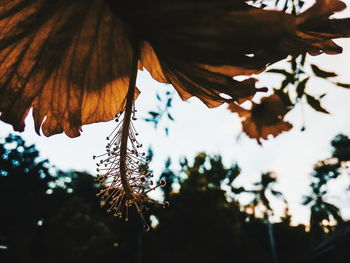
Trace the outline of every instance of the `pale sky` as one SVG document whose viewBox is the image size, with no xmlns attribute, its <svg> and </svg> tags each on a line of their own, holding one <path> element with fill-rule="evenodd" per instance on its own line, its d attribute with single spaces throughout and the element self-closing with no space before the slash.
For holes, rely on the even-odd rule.
<svg viewBox="0 0 350 263">
<path fill-rule="evenodd" d="M 195 98 L 183 103 L 176 94 L 171 111 L 176 121 L 172 123 L 167 122 L 170 131 L 169 136 L 165 136 L 163 129 L 155 130 L 152 125 L 141 120 L 149 111 L 154 109 L 157 102 L 155 97 L 156 91 L 162 94 L 164 90 L 174 91 L 172 87 L 163 85 L 156 82 L 145 72 L 140 72 L 137 85 L 141 92 L 136 104 L 139 116 L 139 120 L 135 123 L 145 150 L 151 145 L 155 154 L 151 167 L 159 175 L 164 167 L 164 161 L 170 156 L 173 160 L 173 168 L 178 169 L 178 161 L 181 156 L 186 156 L 191 160 L 198 153 L 203 151 L 210 154 L 219 154 L 223 156 L 224 163 L 228 166 L 236 161 L 242 169 L 242 173 L 236 184 L 248 185 L 258 180 L 262 172 L 273 171 L 277 173 L 279 183 L 278 187 L 288 199 L 291 211 L 297 221 L 305 222 L 308 216 L 308 210 L 300 205 L 303 195 L 308 193 L 308 186 L 313 165 L 317 161 L 329 157 L 331 148 L 330 141 L 336 135 L 340 133 L 350 135 L 350 123 L 349 112 L 350 90 L 343 89 L 332 85 L 324 81 L 311 81 L 307 88 L 307 92 L 314 95 L 328 94 L 322 101 L 324 106 L 331 114 L 327 115 L 313 111 L 305 104 L 297 107 L 287 115 L 286 119 L 295 126 L 292 130 L 266 142 L 260 147 L 257 143 L 241 133 L 241 126 L 239 118 L 227 110 L 225 106 L 214 109 L 209 109 Z M 115 122 L 103 123 L 84 126 L 82 136 L 72 139 L 64 135 L 57 135 L 50 137 L 38 136 L 34 131 L 31 115 L 27 120 L 26 131 L 20 134 L 28 144 L 35 144 L 40 151 L 42 158 L 48 158 L 52 164 L 63 170 L 73 169 L 84 170 L 95 173 L 95 163 L 92 159 L 92 155 L 103 152 L 106 143 L 105 138 L 114 127 Z M 339 81 L 350 83 L 350 40 L 339 40 L 344 49 L 344 53 L 336 56 L 323 55 L 311 58 L 320 68 L 339 73 Z M 350 175 L 340 177 L 337 184 L 332 185 L 333 190 L 329 197 L 335 204 L 343 205 L 343 216 L 350 217 L 350 193 L 343 190 L 350 185 Z M 273 74 L 263 74 L 258 76 L 260 80 L 259 86 L 275 87 L 279 86 L 279 78 Z M 12 130 L 11 126 L 0 122 L 0 137 L 4 137 Z M 305 118 L 306 130 L 301 133 L 302 119 Z M 284 67 L 286 63 L 281 63 L 272 67 Z M 344 2 L 350 4 L 349 0 Z"/>
</svg>

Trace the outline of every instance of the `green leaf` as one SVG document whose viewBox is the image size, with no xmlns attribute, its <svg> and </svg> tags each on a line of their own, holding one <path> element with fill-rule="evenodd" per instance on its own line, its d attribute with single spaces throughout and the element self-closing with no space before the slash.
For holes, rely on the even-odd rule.
<svg viewBox="0 0 350 263">
<path fill-rule="evenodd" d="M 305 205 L 306 205 L 310 204 L 313 200 L 310 196 L 305 196 L 302 204 Z"/>
<path fill-rule="evenodd" d="M 309 79 L 309 77 L 306 78 L 300 82 L 298 84 L 296 90 L 298 99 L 299 98 L 301 98 L 304 94 L 304 90 L 305 92 L 306 85 Z"/>
<path fill-rule="evenodd" d="M 336 77 L 337 75 L 337 74 L 333 72 L 329 72 L 322 70 L 318 67 L 316 65 L 312 64 L 311 66 L 313 71 L 315 75 L 321 78 L 325 78 Z"/>
<path fill-rule="evenodd" d="M 321 105 L 320 101 L 313 97 L 313 96 L 306 94 L 307 103 L 315 110 L 319 112 L 320 112 L 324 113 L 329 114 L 329 112 L 321 106 Z"/>
<path fill-rule="evenodd" d="M 166 106 L 168 108 L 172 106 L 172 98 L 168 98 Z"/>
<path fill-rule="evenodd" d="M 173 121 L 174 121 L 174 119 L 170 113 L 167 114 L 167 115 L 170 120 Z"/>
<path fill-rule="evenodd" d="M 151 111 L 150 110 L 149 114 L 152 115 L 153 118 L 157 117 L 158 115 L 159 117 L 159 113 L 158 113 Z"/>
<path fill-rule="evenodd" d="M 274 196 L 279 197 L 283 197 L 283 196 L 282 192 L 278 191 L 272 189 L 271 192 Z"/>
</svg>

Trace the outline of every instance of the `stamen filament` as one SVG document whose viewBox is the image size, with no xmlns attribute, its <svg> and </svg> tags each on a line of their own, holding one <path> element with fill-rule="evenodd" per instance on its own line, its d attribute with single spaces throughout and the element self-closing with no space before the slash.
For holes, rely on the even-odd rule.
<svg viewBox="0 0 350 263">
<path fill-rule="evenodd" d="M 145 158 L 145 153 L 138 150 L 143 146 L 136 138 L 138 134 L 131 120 L 136 120 L 136 111 L 134 103 L 134 98 L 136 87 L 138 53 L 136 52 L 133 58 L 131 76 L 130 74 L 129 88 L 125 100 L 125 111 L 121 112 L 116 115 L 117 126 L 113 130 L 106 138 L 108 142 L 106 146 L 106 153 L 93 157 L 94 159 L 98 158 L 102 158 L 97 164 L 97 171 L 101 173 L 97 175 L 96 181 L 103 187 L 97 195 L 101 197 L 101 206 L 108 206 L 107 212 L 113 212 L 113 216 L 124 218 L 127 222 L 129 215 L 129 207 L 134 206 L 138 215 L 143 223 L 145 230 L 150 229 L 142 213 L 145 208 L 146 203 L 157 204 L 145 194 L 165 184 L 160 183 L 152 188 L 153 182 L 149 179 L 154 176 L 148 171 L 148 158 Z"/>
</svg>

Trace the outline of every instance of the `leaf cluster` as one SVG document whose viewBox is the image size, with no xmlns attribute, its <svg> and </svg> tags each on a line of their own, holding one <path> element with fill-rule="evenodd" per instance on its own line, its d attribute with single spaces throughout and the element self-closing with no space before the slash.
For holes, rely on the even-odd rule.
<svg viewBox="0 0 350 263">
<path fill-rule="evenodd" d="M 158 104 L 154 110 L 148 111 L 148 116 L 142 119 L 145 121 L 153 124 L 154 128 L 157 129 L 159 125 L 162 120 L 165 120 L 166 122 L 167 123 L 163 124 L 164 128 L 163 128 L 166 135 L 170 134 L 169 133 L 169 128 L 167 122 L 168 121 L 174 122 L 175 120 L 171 112 L 169 111 L 171 110 L 174 96 L 174 92 L 167 91 L 162 95 L 158 93 L 157 92 L 156 97 Z"/>
</svg>

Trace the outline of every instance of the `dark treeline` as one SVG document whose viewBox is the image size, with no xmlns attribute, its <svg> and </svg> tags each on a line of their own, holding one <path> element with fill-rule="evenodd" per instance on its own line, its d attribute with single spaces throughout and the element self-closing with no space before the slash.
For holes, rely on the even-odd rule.
<svg viewBox="0 0 350 263">
<path fill-rule="evenodd" d="M 0 149 L 0 262 L 5 263 L 100 262 L 248 262 L 349 262 L 346 253 L 350 243 L 349 227 L 342 217 L 338 207 L 328 202 L 326 196 L 329 182 L 338 178 L 342 172 L 346 172 L 346 164 L 350 159 L 350 138 L 340 134 L 332 141 L 333 151 L 330 158 L 317 163 L 311 177 L 310 192 L 304 197 L 304 202 L 311 210 L 310 224 L 307 228 L 303 225 L 291 226 L 287 203 L 282 193 L 278 191 L 274 174 L 270 173 L 263 174 L 260 181 L 248 188 L 236 187 L 234 182 L 240 173 L 239 165 L 224 166 L 219 156 L 208 156 L 203 153 L 197 155 L 193 161 L 180 160 L 182 171 L 176 173 L 170 169 L 170 160 L 165 164 L 165 168 L 159 179 L 165 179 L 167 183 L 163 190 L 164 198 L 172 204 L 166 209 L 155 206 L 149 209 L 147 217 L 154 227 L 148 232 L 144 232 L 137 216 L 131 213 L 128 222 L 122 222 L 107 214 L 105 209 L 101 208 L 96 194 L 99 188 L 92 175 L 78 171 L 65 172 L 54 170 L 47 160 L 40 160 L 39 153 L 33 145 L 29 146 L 18 136 L 11 135 L 1 140 Z M 279 199 L 286 208 L 278 223 L 271 223 L 271 217 L 275 215 L 270 203 L 271 198 Z M 250 196 L 251 202 L 243 205 L 240 201 L 242 195 Z"/>
</svg>

